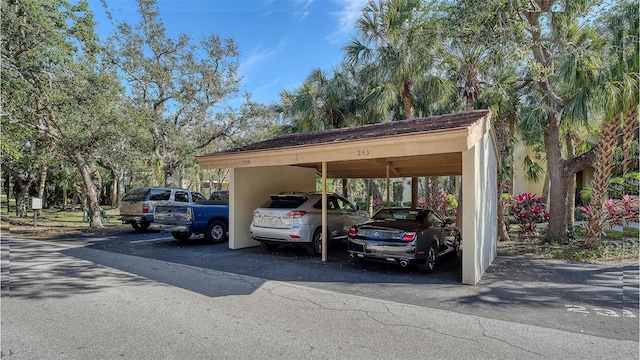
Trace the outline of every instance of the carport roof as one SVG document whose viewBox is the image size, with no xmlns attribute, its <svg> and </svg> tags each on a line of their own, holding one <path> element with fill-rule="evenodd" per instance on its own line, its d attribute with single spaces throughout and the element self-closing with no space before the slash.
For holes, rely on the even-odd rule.
<svg viewBox="0 0 640 360">
<path fill-rule="evenodd" d="M 387 176 L 388 165 L 390 177 L 441 176 L 462 174 L 462 151 L 470 150 L 490 127 L 490 113 L 487 109 L 468 112 L 412 119 L 353 127 L 284 135 L 269 140 L 211 154 L 196 157 L 201 168 L 230 168 L 287 165 L 309 167 L 320 170 L 322 162 L 328 162 L 328 178 L 383 178 Z"/>
</svg>

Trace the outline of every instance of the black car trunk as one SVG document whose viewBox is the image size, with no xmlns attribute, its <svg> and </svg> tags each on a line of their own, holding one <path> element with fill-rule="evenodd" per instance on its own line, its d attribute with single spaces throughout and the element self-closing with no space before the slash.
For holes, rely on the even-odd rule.
<svg viewBox="0 0 640 360">
<path fill-rule="evenodd" d="M 359 238 L 363 238 L 388 242 L 402 242 L 404 235 L 408 232 L 416 231 L 419 227 L 417 221 L 379 221 L 361 225 L 358 229 L 356 237 Z"/>
</svg>

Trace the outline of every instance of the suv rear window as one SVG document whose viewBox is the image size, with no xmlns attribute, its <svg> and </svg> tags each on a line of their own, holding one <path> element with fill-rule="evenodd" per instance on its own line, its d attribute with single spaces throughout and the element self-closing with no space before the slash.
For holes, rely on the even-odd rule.
<svg viewBox="0 0 640 360">
<path fill-rule="evenodd" d="M 171 194 L 171 190 L 169 189 L 152 189 L 150 194 L 148 200 L 153 201 L 166 201 L 170 199 Z"/>
<path fill-rule="evenodd" d="M 282 209 L 293 209 L 297 208 L 306 202 L 308 199 L 307 197 L 295 196 L 289 196 L 273 195 L 269 200 L 259 207 L 265 208 Z"/>
<path fill-rule="evenodd" d="M 146 200 L 145 199 L 150 189 L 148 188 L 138 188 L 132 190 L 128 192 L 123 196 L 122 201 L 127 201 L 134 202 Z"/>
</svg>

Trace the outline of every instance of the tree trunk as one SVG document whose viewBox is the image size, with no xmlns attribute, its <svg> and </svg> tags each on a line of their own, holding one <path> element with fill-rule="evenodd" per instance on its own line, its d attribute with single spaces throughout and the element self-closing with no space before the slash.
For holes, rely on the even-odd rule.
<svg viewBox="0 0 640 360">
<path fill-rule="evenodd" d="M 561 149 L 559 143 L 559 127 L 561 112 L 555 112 L 550 114 L 544 134 L 544 140 L 547 151 L 547 164 L 549 179 L 549 202 L 548 206 L 549 214 L 549 223 L 547 235 L 547 241 L 556 241 L 561 243 L 565 243 L 567 238 L 567 223 L 566 200 L 568 181 L 568 175 L 564 169 L 565 163 L 562 158 Z"/>
<path fill-rule="evenodd" d="M 7 171 L 5 179 L 5 192 L 7 200 L 7 213 L 10 213 L 10 198 L 11 194 L 10 187 L 10 183 L 11 177 L 9 173 Z"/>
<path fill-rule="evenodd" d="M 169 164 L 164 167 L 165 182 L 165 187 L 172 187 L 172 179 L 174 171 L 173 165 Z"/>
<path fill-rule="evenodd" d="M 46 183 L 47 175 L 47 169 L 48 169 L 46 165 L 43 165 L 41 170 L 40 172 L 38 186 L 38 198 L 42 199 L 43 208 L 47 208 L 46 200 L 44 196 Z M 41 210 L 33 210 L 39 215 L 40 215 Z M 41 160 L 43 164 L 45 162 Z"/>
<path fill-rule="evenodd" d="M 40 173 L 40 175 L 38 187 L 38 197 L 42 199 L 44 199 L 45 187 L 46 186 L 47 174 L 48 166 L 44 165 Z"/>
<path fill-rule="evenodd" d="M 342 195 L 346 198 L 348 198 L 348 182 L 347 178 L 343 178 L 341 182 L 342 188 Z"/>
<path fill-rule="evenodd" d="M 634 105 L 625 115 L 624 120 L 623 141 L 622 145 L 623 151 L 623 173 L 625 174 L 633 169 L 633 162 L 631 150 L 632 150 L 632 141 L 634 140 L 634 136 L 638 133 L 638 116 L 637 105 Z"/>
<path fill-rule="evenodd" d="M 91 169 L 79 153 L 75 153 L 74 156 L 77 168 L 82 178 L 83 182 L 84 197 L 86 200 L 86 206 L 89 218 L 89 226 L 92 228 L 102 228 L 104 227 L 101 221 L 101 211 L 98 197 L 98 193 L 91 174 Z"/>
<path fill-rule="evenodd" d="M 121 199 L 125 192 L 125 174 L 124 169 L 119 169 L 119 174 L 117 179 L 118 185 L 118 195 L 116 199 L 116 204 L 115 206 L 119 207 L 120 198 Z"/>
<path fill-rule="evenodd" d="M 571 174 L 573 175 L 569 175 L 566 210 L 567 208 L 567 224 L 568 228 L 572 233 L 575 226 L 575 210 L 576 184 L 576 174 Z M 565 137 L 566 147 L 568 158 L 571 159 L 575 157 L 575 144 L 572 136 L 569 132 Z"/>
<path fill-rule="evenodd" d="M 605 123 L 596 152 L 596 164 L 593 177 L 591 199 L 587 216 L 588 225 L 585 243 L 585 247 L 592 248 L 596 246 L 609 219 L 608 211 L 605 207 L 605 203 L 607 196 L 607 190 L 609 181 L 614 165 L 614 156 L 618 138 L 619 123 L 616 121 L 610 121 Z"/>
<path fill-rule="evenodd" d="M 113 171 L 112 169 L 112 176 L 113 182 L 112 180 L 111 195 L 111 202 L 110 204 L 112 208 L 113 208 L 117 207 L 119 195 L 118 197 L 118 189 L 119 179 L 118 172 L 115 168 Z"/>
<path fill-rule="evenodd" d="M 74 210 L 78 202 L 78 188 L 76 183 L 74 182 L 72 189 L 72 196 L 71 209 Z"/>
<path fill-rule="evenodd" d="M 68 199 L 67 188 L 67 184 L 62 184 L 62 191 L 63 195 L 62 204 L 62 211 L 67 210 Z"/>
<path fill-rule="evenodd" d="M 411 177 L 411 207 L 414 208 L 418 208 L 418 190 L 419 180 L 417 177 L 413 177 L 412 179 Z"/>
<path fill-rule="evenodd" d="M 406 117 L 406 119 L 413 119 L 414 116 L 413 111 L 411 100 L 411 87 L 412 83 L 410 79 L 406 79 L 403 83 L 402 99 L 405 111 Z"/>
<path fill-rule="evenodd" d="M 433 209 L 438 210 L 440 203 L 438 182 L 439 178 L 434 176 L 425 178 L 425 208 L 429 209 Z"/>
<path fill-rule="evenodd" d="M 498 187 L 497 192 L 498 200 L 497 198 L 498 204 L 498 236 L 500 241 L 506 241 L 510 240 L 506 220 L 504 214 L 504 207 L 502 204 L 502 193 L 503 189 L 502 182 L 498 180 Z M 461 209 L 459 206 L 459 211 Z M 497 178 L 500 179 L 500 177 Z"/>
<path fill-rule="evenodd" d="M 16 202 L 16 217 L 21 218 L 27 218 L 27 213 L 28 193 L 29 189 L 32 184 L 31 180 L 24 181 L 16 178 L 16 182 L 14 185 L 14 191 Z"/>
</svg>

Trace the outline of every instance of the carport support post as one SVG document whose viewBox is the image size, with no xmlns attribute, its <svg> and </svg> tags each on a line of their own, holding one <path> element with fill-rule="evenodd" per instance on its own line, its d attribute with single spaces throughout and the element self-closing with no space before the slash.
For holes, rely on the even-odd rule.
<svg viewBox="0 0 640 360">
<path fill-rule="evenodd" d="M 321 199 L 322 207 L 322 262 L 327 262 L 327 246 L 328 248 L 327 239 L 327 228 L 328 230 L 327 221 L 327 194 L 326 190 L 327 176 L 327 163 L 322 161 L 322 201 Z"/>
<path fill-rule="evenodd" d="M 391 206 L 390 201 L 390 167 L 388 163 L 387 162 L 386 169 L 386 201 L 387 207 L 390 207 Z"/>
</svg>

